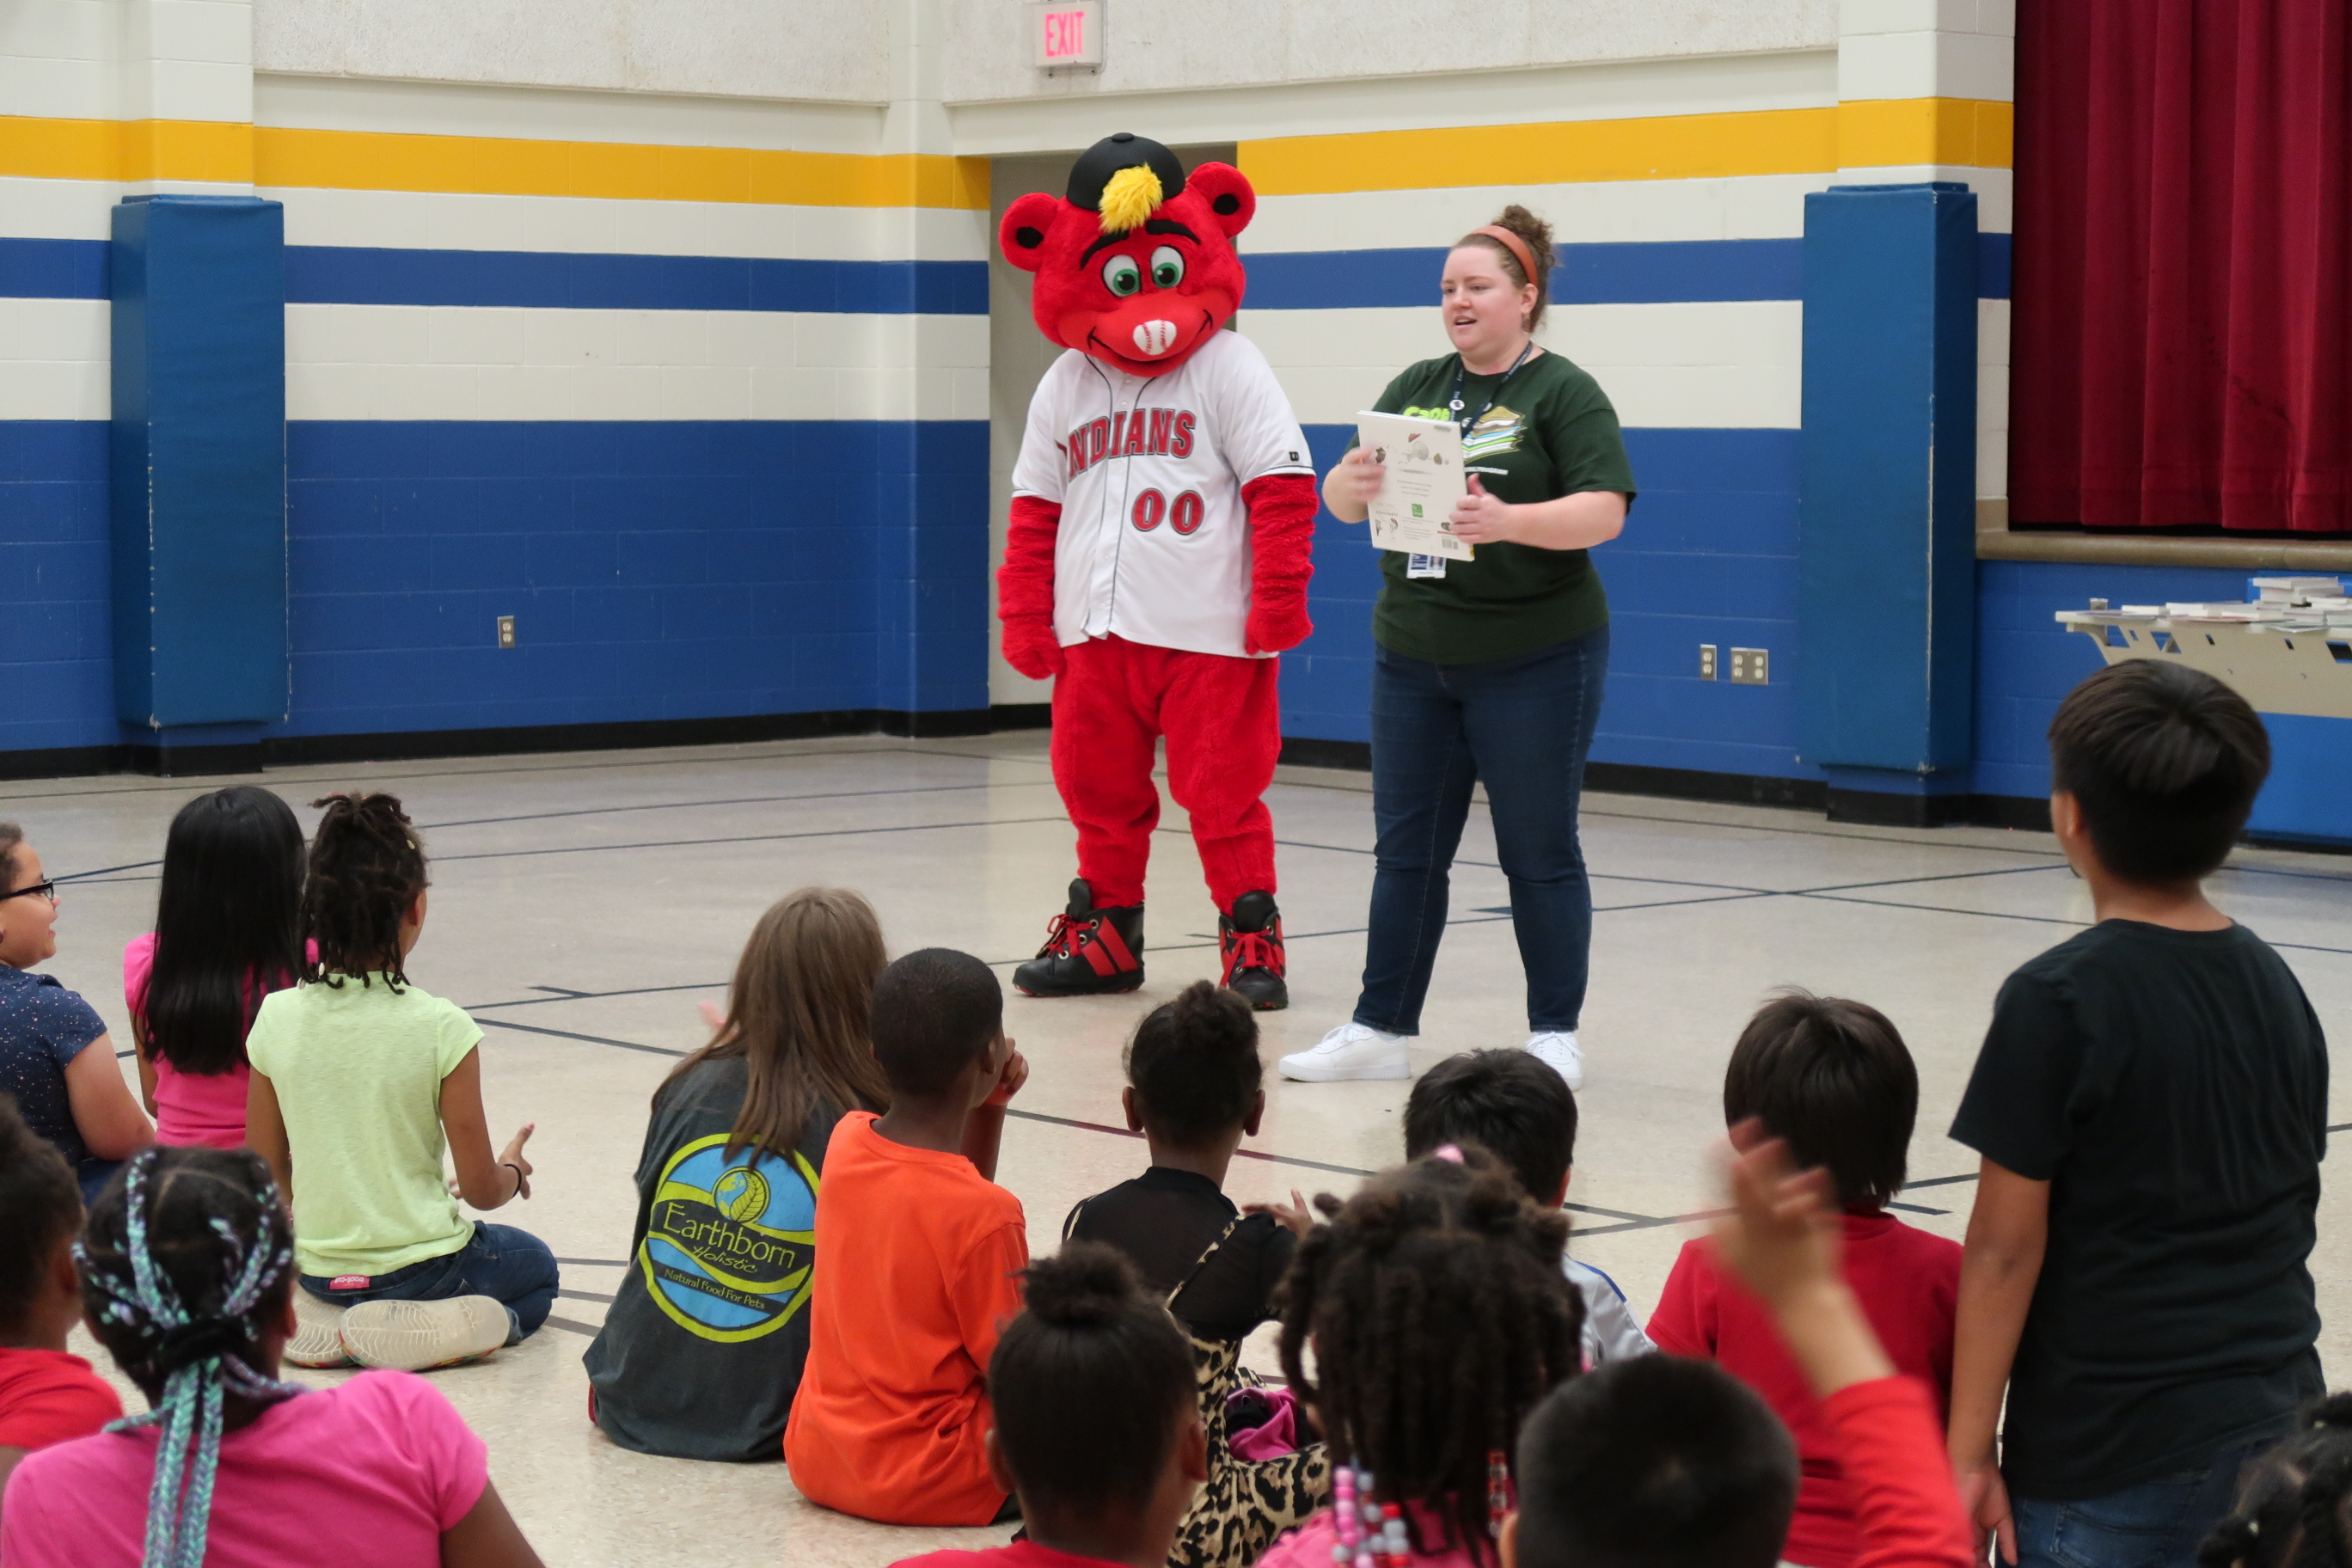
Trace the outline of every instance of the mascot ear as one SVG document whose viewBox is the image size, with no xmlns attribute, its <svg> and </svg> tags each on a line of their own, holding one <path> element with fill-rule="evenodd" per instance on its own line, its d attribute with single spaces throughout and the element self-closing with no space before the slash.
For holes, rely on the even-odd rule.
<svg viewBox="0 0 2352 1568">
<path fill-rule="evenodd" d="M 1244 175 L 1238 169 L 1222 163 L 1209 162 L 1193 168 L 1187 176 L 1186 194 L 1197 193 L 1204 199 L 1228 239 L 1238 235 L 1251 222 L 1255 212 L 1255 192 Z"/>
<path fill-rule="evenodd" d="M 1007 260 L 1024 271 L 1037 272 L 1043 262 L 1043 246 L 1066 202 L 1045 193 L 1030 193 L 1020 197 L 1009 207 L 999 229 L 1000 245 Z"/>
</svg>

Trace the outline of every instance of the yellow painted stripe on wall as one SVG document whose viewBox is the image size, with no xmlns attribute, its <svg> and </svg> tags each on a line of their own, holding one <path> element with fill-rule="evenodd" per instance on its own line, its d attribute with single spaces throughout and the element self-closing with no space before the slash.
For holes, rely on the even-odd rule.
<svg viewBox="0 0 2352 1568">
<path fill-rule="evenodd" d="M 0 175 L 126 182 L 159 179 L 242 184 L 254 180 L 255 129 L 245 123 L 159 120 L 116 121 L 0 116 Z"/>
<path fill-rule="evenodd" d="M 270 187 L 319 187 L 845 206 L 923 206 L 986 209 L 989 205 L 988 161 L 929 154 L 866 155 L 763 150 L 326 131 L 263 127 L 256 132 L 256 183 Z"/>
<path fill-rule="evenodd" d="M 1934 163 L 2006 168 L 2011 162 L 2011 105 L 1961 99 L 1853 101 L 1834 107 L 1261 139 L 1239 143 L 1239 163 L 1261 195 L 1520 184 L 1628 181 L 1836 172 L 1837 168 Z"/>
</svg>

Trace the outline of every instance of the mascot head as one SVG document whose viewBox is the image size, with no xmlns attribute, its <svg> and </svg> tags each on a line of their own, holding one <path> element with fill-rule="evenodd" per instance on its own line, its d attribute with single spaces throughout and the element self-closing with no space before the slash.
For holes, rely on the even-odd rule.
<svg viewBox="0 0 2352 1568">
<path fill-rule="evenodd" d="M 1221 163 L 1204 163 L 1187 175 L 1171 152 L 1156 142 L 1122 132 L 1097 143 L 1079 158 L 1071 174 L 1065 200 L 1033 193 L 1012 204 L 999 229 L 1006 259 L 1034 275 L 1034 318 L 1046 337 L 1136 376 L 1159 376 L 1179 366 L 1235 313 L 1244 291 L 1244 273 L 1232 241 L 1255 216 L 1255 194 L 1240 171 Z"/>
</svg>

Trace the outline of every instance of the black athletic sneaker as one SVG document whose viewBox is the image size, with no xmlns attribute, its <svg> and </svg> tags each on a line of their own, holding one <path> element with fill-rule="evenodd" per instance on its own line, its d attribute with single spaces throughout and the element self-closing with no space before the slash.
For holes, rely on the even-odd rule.
<svg viewBox="0 0 2352 1568">
<path fill-rule="evenodd" d="M 1143 984 L 1143 905 L 1097 910 L 1093 906 L 1090 886 L 1081 878 L 1071 882 L 1067 910 L 1052 921 L 1047 940 L 1035 957 L 1017 967 L 1012 984 L 1024 994 L 1036 997 L 1118 994 L 1135 991 Z"/>
<path fill-rule="evenodd" d="M 1235 899 L 1231 913 L 1220 918 L 1219 932 L 1223 968 L 1223 984 L 1240 994 L 1256 1011 L 1286 1009 L 1286 953 L 1279 913 L 1272 894 L 1255 890 Z"/>
</svg>

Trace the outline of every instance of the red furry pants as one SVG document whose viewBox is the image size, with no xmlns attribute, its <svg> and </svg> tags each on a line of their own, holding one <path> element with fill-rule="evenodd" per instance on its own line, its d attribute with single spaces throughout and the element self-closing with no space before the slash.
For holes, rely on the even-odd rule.
<svg viewBox="0 0 2352 1568">
<path fill-rule="evenodd" d="M 1139 904 L 1160 801 L 1153 779 L 1156 738 L 1166 737 L 1170 793 L 1187 814 L 1213 899 L 1222 912 L 1245 892 L 1276 890 L 1271 817 L 1260 796 L 1271 782 L 1280 746 L 1276 658 L 1255 659 L 1171 649 L 1109 637 L 1064 647 L 1067 668 L 1056 679 L 1053 700 L 1052 763 L 1055 781 L 1077 831 L 1079 871 L 1099 909 Z"/>
</svg>

